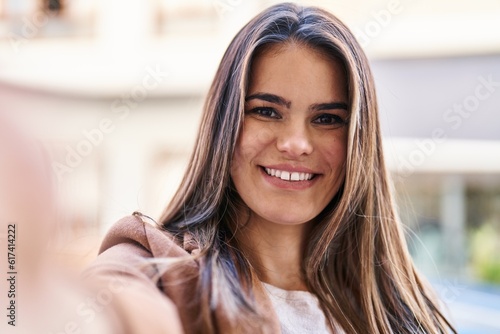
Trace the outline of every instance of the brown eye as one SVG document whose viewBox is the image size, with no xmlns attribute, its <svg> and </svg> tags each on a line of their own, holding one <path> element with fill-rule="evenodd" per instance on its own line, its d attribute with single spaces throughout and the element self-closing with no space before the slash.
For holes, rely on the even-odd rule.
<svg viewBox="0 0 500 334">
<path fill-rule="evenodd" d="M 337 115 L 333 114 L 321 114 L 313 120 L 313 123 L 322 125 L 326 125 L 338 127 L 345 125 L 347 122 L 341 117 Z"/>
<path fill-rule="evenodd" d="M 276 111 L 275 109 L 267 107 L 258 107 L 250 110 L 249 113 L 257 115 L 262 117 L 269 118 L 273 118 L 280 119 L 281 117 Z"/>
</svg>

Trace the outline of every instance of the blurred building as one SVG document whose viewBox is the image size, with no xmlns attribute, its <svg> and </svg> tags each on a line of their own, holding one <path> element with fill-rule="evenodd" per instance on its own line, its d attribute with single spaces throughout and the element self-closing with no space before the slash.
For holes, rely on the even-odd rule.
<svg viewBox="0 0 500 334">
<path fill-rule="evenodd" d="M 94 255 L 100 237 L 113 222 L 137 209 L 157 218 L 179 183 L 195 140 L 203 99 L 219 61 L 232 36 L 256 13 L 276 1 L 222 0 L 0 0 L 0 107 L 21 117 L 54 146 L 54 169 L 60 179 L 67 226 L 61 226 L 61 252 L 84 262 Z M 486 228 L 500 235 L 500 14 L 500 1 L 477 1 L 427 0 L 357 1 L 301 1 L 330 9 L 352 28 L 372 60 L 377 84 L 388 166 L 394 175 L 394 184 L 403 220 L 410 227 L 409 244 L 419 266 L 429 274 L 478 276 L 471 259 L 489 257 L 477 253 L 474 247 Z M 498 243 L 491 247 L 500 253 Z"/>
</svg>

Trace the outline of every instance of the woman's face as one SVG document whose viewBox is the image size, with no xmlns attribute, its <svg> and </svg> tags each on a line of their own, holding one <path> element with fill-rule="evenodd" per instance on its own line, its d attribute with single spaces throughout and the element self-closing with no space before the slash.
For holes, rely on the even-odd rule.
<svg viewBox="0 0 500 334">
<path fill-rule="evenodd" d="M 252 73 L 246 98 L 244 124 L 238 140 L 231 168 L 231 176 L 239 195 L 252 212 L 252 217 L 266 220 L 273 223 L 293 225 L 308 222 L 318 215 L 334 197 L 344 180 L 344 165 L 346 160 L 348 109 L 347 80 L 340 61 L 334 61 L 319 52 L 307 47 L 296 44 L 274 45 L 253 60 Z"/>
</svg>

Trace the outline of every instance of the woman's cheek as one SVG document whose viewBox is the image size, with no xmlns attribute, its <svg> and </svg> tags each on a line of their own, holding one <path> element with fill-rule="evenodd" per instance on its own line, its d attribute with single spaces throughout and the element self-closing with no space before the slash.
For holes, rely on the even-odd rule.
<svg viewBox="0 0 500 334">
<path fill-rule="evenodd" d="M 250 158 L 254 157 L 261 153 L 269 144 L 273 142 L 275 135 L 275 130 L 273 130 L 273 126 L 265 123 L 266 122 L 258 122 L 254 120 L 247 122 L 247 123 L 243 129 L 240 140 L 239 145 L 240 149 L 245 157 Z"/>
</svg>

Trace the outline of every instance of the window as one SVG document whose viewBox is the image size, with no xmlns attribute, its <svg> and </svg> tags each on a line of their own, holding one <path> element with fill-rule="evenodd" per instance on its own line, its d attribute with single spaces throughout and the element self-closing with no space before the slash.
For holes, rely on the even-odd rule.
<svg viewBox="0 0 500 334">
<path fill-rule="evenodd" d="M 63 11 L 65 2 L 62 0 L 42 0 L 42 8 L 47 11 L 55 13 L 60 13 Z"/>
</svg>

